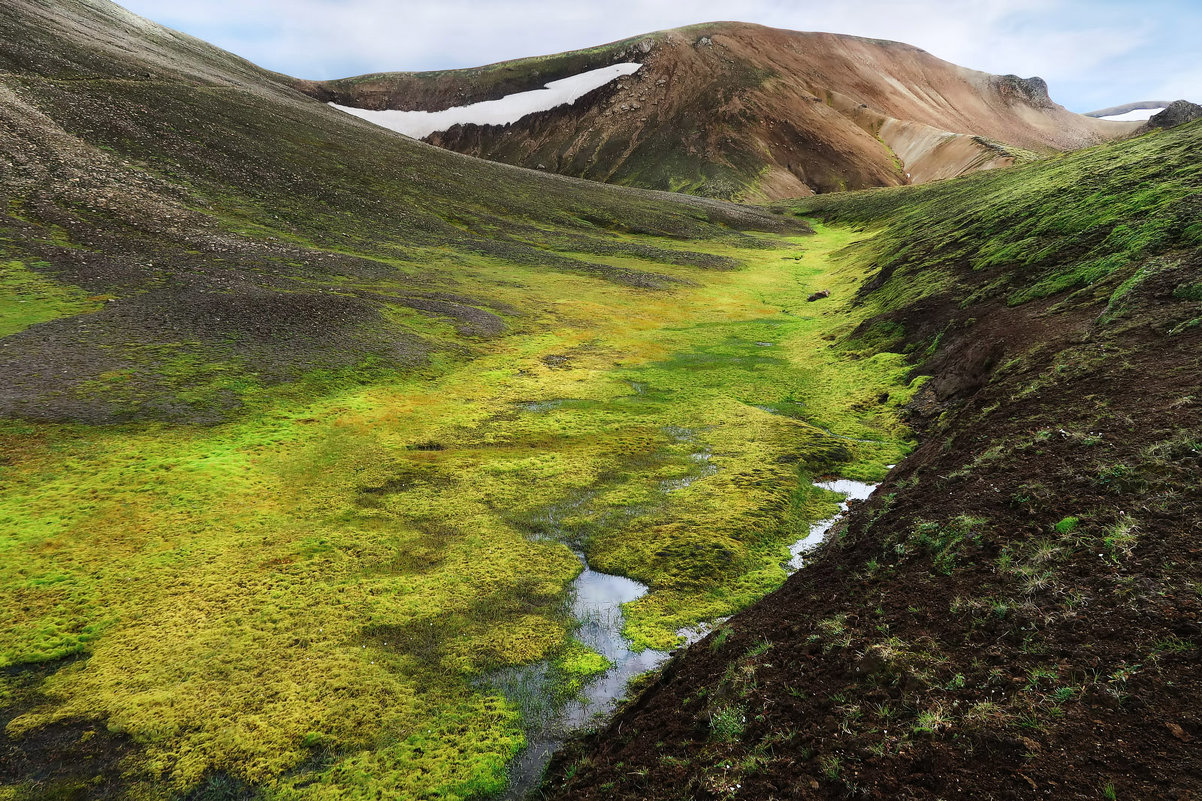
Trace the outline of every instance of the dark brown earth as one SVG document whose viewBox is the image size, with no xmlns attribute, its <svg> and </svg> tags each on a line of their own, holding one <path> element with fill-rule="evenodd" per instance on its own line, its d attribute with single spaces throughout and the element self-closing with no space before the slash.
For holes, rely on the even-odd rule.
<svg viewBox="0 0 1202 801">
<path fill-rule="evenodd" d="M 136 750 L 130 738 L 109 731 L 103 721 L 67 720 L 41 727 L 18 737 L 9 735 L 8 723 L 45 700 L 38 689 L 46 677 L 80 660 L 66 659 L 31 667 L 9 668 L 4 671 L 13 681 L 9 682 L 10 694 L 0 706 L 0 786 L 31 782 L 41 788 L 41 798 L 76 797 L 81 793 L 88 798 L 104 801 L 121 797 L 125 784 L 122 778 L 124 759 Z"/>
<path fill-rule="evenodd" d="M 442 147 L 494 160 L 608 182 L 736 199 L 773 199 L 841 190 L 926 182 L 1013 163 L 1037 152 L 1074 149 L 1124 135 L 1139 125 L 1092 119 L 1069 112 L 1051 100 L 1042 79 L 992 75 L 955 66 L 907 44 L 831 34 L 795 32 L 742 23 L 709 23 L 649 35 L 587 50 L 466 70 L 371 75 L 329 82 L 298 82 L 297 87 L 323 100 L 369 109 L 438 110 L 540 87 L 546 82 L 617 62 L 639 62 L 644 68 L 585 96 L 572 105 L 533 115 L 507 126 L 457 126 L 427 138 Z"/>
<path fill-rule="evenodd" d="M 1198 307 L 1173 293 L 1178 281 L 1198 276 L 1202 258 L 1196 251 L 1169 273 L 1140 287 L 1121 323 L 1108 325 L 1101 314 L 1109 287 L 1017 307 L 985 302 L 966 306 L 950 296 L 911 306 L 891 319 L 905 325 L 911 342 L 925 342 L 942 330 L 946 345 L 921 368 L 932 377 L 909 408 L 923 443 L 850 518 L 821 554 L 776 592 L 677 657 L 643 687 L 611 723 L 558 756 L 539 797 L 553 799 L 1027 799 L 1202 799 L 1202 406 L 1202 332 L 1171 332 Z M 983 286 L 991 275 L 962 278 Z"/>
</svg>

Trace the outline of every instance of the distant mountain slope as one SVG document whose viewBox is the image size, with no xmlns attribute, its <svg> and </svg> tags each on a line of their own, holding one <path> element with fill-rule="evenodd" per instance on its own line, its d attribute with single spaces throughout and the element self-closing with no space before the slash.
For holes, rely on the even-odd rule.
<svg viewBox="0 0 1202 801">
<path fill-rule="evenodd" d="M 1069 150 L 1122 136 L 1137 126 L 1085 118 L 1052 102 L 1042 79 L 991 75 L 955 66 L 907 44 L 822 33 L 801 33 L 741 23 L 712 23 L 660 32 L 596 48 L 466 70 L 371 75 L 329 82 L 299 82 L 298 87 L 320 99 L 366 109 L 440 110 L 537 88 L 544 83 L 615 63 L 635 61 L 644 65 L 636 74 L 593 91 L 570 106 L 530 115 L 509 126 L 460 125 L 427 138 L 443 147 L 495 160 L 598 180 L 726 198 L 778 198 L 839 190 L 925 182 L 1012 163 L 1027 151 Z"/>
<path fill-rule="evenodd" d="M 33 278 L 67 286 L 89 315 L 52 319 L 9 338 L 0 357 L 0 411 L 48 419 L 121 420 L 146 416 L 211 420 L 239 402 L 224 377 L 182 376 L 156 348 L 192 347 L 201 363 L 230 363 L 269 382 L 366 358 L 412 365 L 433 351 L 459 346 L 394 323 L 396 309 L 452 322 L 468 337 L 505 327 L 486 293 L 472 297 L 446 263 L 491 259 L 536 269 L 577 272 L 637 286 L 662 287 L 674 281 L 654 271 L 611 266 L 589 256 L 632 247 L 615 241 L 617 232 L 638 231 L 675 238 L 730 237 L 732 228 L 783 228 L 781 218 L 701 199 L 633 192 L 488 164 L 396 136 L 329 108 L 292 89 L 284 79 L 206 43 L 148 22 L 104 0 L 12 0 L 0 17 L 0 230 L 4 258 L 35 265 Z M 216 382 L 192 404 L 180 403 L 178 381 Z M 632 254 L 678 262 L 691 257 L 635 246 Z"/>
</svg>

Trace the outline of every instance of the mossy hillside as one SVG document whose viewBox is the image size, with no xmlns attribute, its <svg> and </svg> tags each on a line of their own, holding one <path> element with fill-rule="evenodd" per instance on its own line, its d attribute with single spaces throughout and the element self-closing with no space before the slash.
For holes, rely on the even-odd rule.
<svg viewBox="0 0 1202 801">
<path fill-rule="evenodd" d="M 646 288 L 666 288 L 690 280 L 695 270 L 737 266 L 737 260 L 682 248 L 683 238 L 757 246 L 747 228 L 788 229 L 767 213 L 689 199 L 679 201 L 468 161 L 355 121 L 306 99 L 147 81 L 67 81 L 24 76 L 12 80 L 33 119 L 92 148 L 41 186 L 11 186 L 7 214 L 0 214 L 0 236 L 31 271 L 81 297 L 107 299 L 88 320 L 44 320 L 45 327 L 9 343 L 5 368 L 12 380 L 6 406 L 30 417 L 110 422 L 146 418 L 211 422 L 228 417 L 257 388 L 295 380 L 318 369 L 369 380 L 381 370 L 414 367 L 435 352 L 473 350 L 477 342 L 522 324 L 529 296 L 509 269 L 520 265 L 526 284 L 549 272 L 568 272 Z M 11 143 L 27 158 L 44 158 L 48 131 L 24 132 Z M 74 356 L 45 371 L 46 347 Z M 603 263 L 604 255 L 629 256 L 621 265 Z M 56 307 L 51 316 L 61 318 L 72 310 Z"/>
<path fill-rule="evenodd" d="M 1096 285 L 1120 284 L 1149 260 L 1161 255 L 1195 250 L 1202 245 L 1202 209 L 1197 201 L 1202 188 L 1202 165 L 1196 156 L 1202 143 L 1202 125 L 1195 123 L 1125 141 L 1067 154 L 1014 169 L 996 170 L 926 186 L 813 197 L 787 205 L 800 214 L 815 214 L 873 226 L 887 223 L 885 230 L 861 251 L 881 273 L 876 287 L 895 275 L 906 280 L 893 282 L 890 293 L 908 283 L 910 295 L 937 294 L 948 287 L 948 276 L 965 267 L 982 273 L 988 279 L 966 303 L 999 297 L 1012 305 Z M 900 299 L 889 293 L 877 299 L 881 308 L 897 308 Z"/>
<path fill-rule="evenodd" d="M 466 264 L 459 279 L 465 290 L 487 280 L 496 301 L 533 309 L 505 336 L 478 343 L 472 361 L 448 351 L 409 375 L 379 371 L 365 384 L 319 373 L 282 387 L 248 389 L 242 414 L 211 429 L 143 423 L 114 427 L 12 423 L 6 425 L 3 509 L 5 613 L 15 624 L 4 632 L 1 652 L 8 665 L 88 654 L 44 683 L 48 702 L 12 724 L 16 735 L 53 720 L 100 717 L 145 749 L 133 774 L 187 789 L 218 768 L 287 797 L 365 796 L 387 786 L 402 797 L 466 797 L 503 786 L 505 765 L 523 740 L 515 703 L 481 687 L 477 678 L 501 667 L 553 657 L 568 687 L 599 667 L 572 642 L 562 598 L 579 564 L 557 536 L 583 547 L 594 564 L 648 581 L 652 591 L 628 610 L 629 632 L 640 644 L 669 645 L 676 627 L 740 608 L 781 582 L 787 544 L 831 503 L 807 487 L 811 472 L 878 477 L 907 447 L 893 408 L 906 396 L 903 365 L 892 356 L 854 360 L 828 343 L 857 322 L 845 307 L 863 271 L 831 256 L 852 234 L 827 228 L 818 235 L 745 251 L 711 243 L 708 253 L 745 262 L 742 271 L 706 272 L 667 294 L 509 264 L 502 284 L 492 259 Z M 569 511 L 556 532 L 543 521 L 556 505 Z M 833 289 L 833 299 L 809 305 L 804 298 L 817 288 Z M 611 266 L 634 268 L 638 260 L 606 255 Z"/>
</svg>

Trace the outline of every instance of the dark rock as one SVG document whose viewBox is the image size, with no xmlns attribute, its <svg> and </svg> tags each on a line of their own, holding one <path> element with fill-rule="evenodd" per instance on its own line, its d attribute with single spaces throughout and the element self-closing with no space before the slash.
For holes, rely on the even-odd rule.
<svg viewBox="0 0 1202 801">
<path fill-rule="evenodd" d="M 1016 75 L 1005 75 L 996 77 L 1000 93 L 1008 99 L 1025 101 L 1037 106 L 1047 107 L 1052 105 L 1047 84 L 1045 80 L 1039 77 L 1034 77 L 1023 79 Z"/>
<path fill-rule="evenodd" d="M 1173 102 L 1161 112 L 1151 117 L 1141 132 L 1154 129 L 1167 129 L 1202 118 L 1202 106 L 1183 100 L 1178 100 Z"/>
</svg>

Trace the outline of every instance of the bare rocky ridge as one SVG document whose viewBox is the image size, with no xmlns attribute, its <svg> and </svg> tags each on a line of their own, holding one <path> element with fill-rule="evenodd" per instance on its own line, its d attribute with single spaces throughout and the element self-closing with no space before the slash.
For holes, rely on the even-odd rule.
<svg viewBox="0 0 1202 801">
<path fill-rule="evenodd" d="M 629 59 L 644 64 L 640 72 L 588 94 L 572 105 L 530 115 L 508 126 L 457 126 L 427 137 L 433 144 L 488 159 L 603 181 L 733 199 L 763 200 L 850 189 L 928 182 L 1031 158 L 1031 153 L 1072 150 L 1130 134 L 1139 124 L 1099 120 L 1072 113 L 1052 101 L 1043 79 L 992 75 L 956 66 L 908 44 L 823 33 L 802 33 L 728 21 L 670 30 L 593 49 L 466 70 L 382 74 L 322 83 L 298 82 L 297 87 L 323 100 L 364 108 L 439 110 L 539 87 L 548 81 Z"/>
<path fill-rule="evenodd" d="M 1202 118 L 1202 106 L 1183 100 L 1177 100 L 1167 105 L 1164 110 L 1150 118 L 1145 126 L 1141 127 L 1140 132 L 1158 129 L 1166 129 L 1187 123 Z"/>
</svg>

